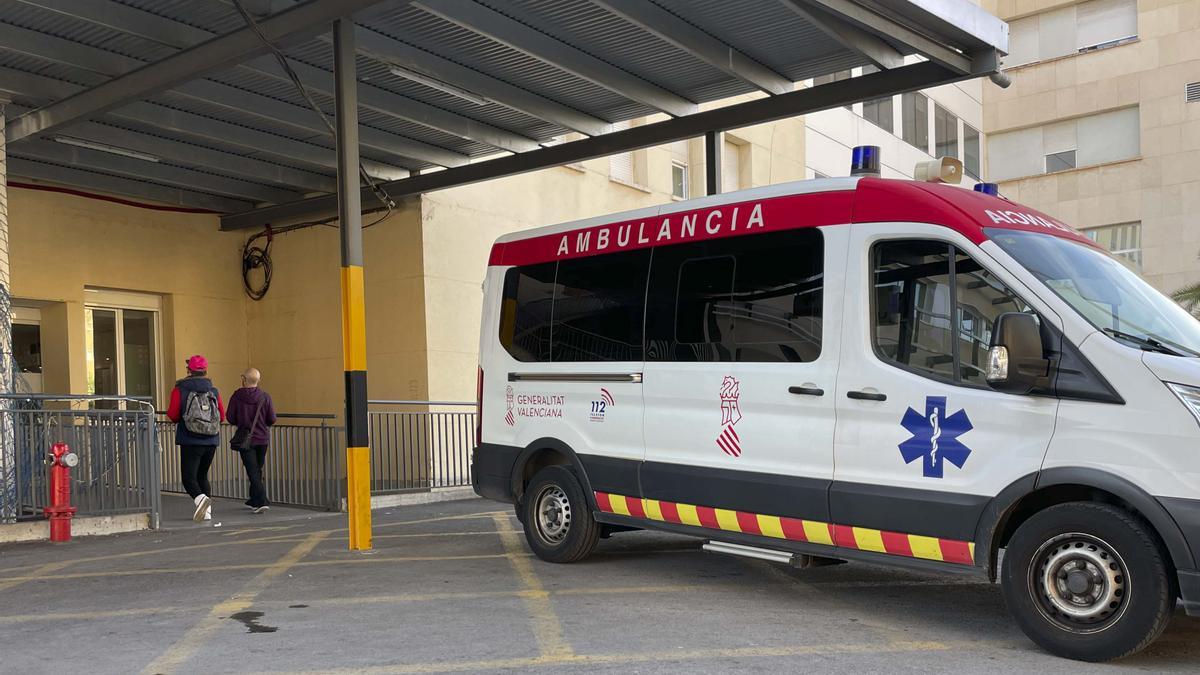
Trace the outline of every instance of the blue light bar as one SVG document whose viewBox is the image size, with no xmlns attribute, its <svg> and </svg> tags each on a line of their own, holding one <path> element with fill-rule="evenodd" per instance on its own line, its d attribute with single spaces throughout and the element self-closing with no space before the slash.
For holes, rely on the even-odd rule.
<svg viewBox="0 0 1200 675">
<path fill-rule="evenodd" d="M 880 146 L 855 146 L 852 151 L 851 176 L 880 176 L 881 156 Z"/>
<path fill-rule="evenodd" d="M 994 196 L 999 196 L 998 183 L 989 183 L 981 182 L 974 185 L 973 190 L 982 193 Z"/>
</svg>

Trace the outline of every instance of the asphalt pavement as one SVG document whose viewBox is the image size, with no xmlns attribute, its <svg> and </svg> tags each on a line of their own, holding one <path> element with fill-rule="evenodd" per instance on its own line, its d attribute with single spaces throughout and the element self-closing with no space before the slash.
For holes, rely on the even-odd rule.
<svg viewBox="0 0 1200 675">
<path fill-rule="evenodd" d="M 219 528 L 170 519 L 173 529 L 78 540 L 66 545 L 27 544 L 0 546 L 0 673 L 199 673 L 666 672 L 709 673 L 752 672 L 1073 672 L 1200 672 L 1200 621 L 1178 613 L 1167 633 L 1147 652 L 1113 665 L 1080 664 L 1048 656 L 1027 640 L 1008 617 L 998 587 L 971 577 L 910 572 L 855 563 L 803 570 L 703 552 L 697 539 L 650 532 L 621 533 L 603 541 L 593 558 L 571 565 L 550 565 L 530 556 L 512 511 L 490 501 L 465 500 L 375 512 L 375 549 L 367 554 L 347 551 L 344 515 L 282 509 L 253 518 L 228 503 L 217 503 Z"/>
</svg>

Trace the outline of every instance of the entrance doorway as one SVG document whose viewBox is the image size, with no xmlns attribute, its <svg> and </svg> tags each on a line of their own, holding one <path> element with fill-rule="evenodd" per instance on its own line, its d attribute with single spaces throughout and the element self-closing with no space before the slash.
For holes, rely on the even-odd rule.
<svg viewBox="0 0 1200 675">
<path fill-rule="evenodd" d="M 87 378 L 87 393 L 97 395 L 143 397 L 158 405 L 161 394 L 159 359 L 161 298 L 155 295 L 87 289 L 85 299 L 85 339 Z"/>
</svg>

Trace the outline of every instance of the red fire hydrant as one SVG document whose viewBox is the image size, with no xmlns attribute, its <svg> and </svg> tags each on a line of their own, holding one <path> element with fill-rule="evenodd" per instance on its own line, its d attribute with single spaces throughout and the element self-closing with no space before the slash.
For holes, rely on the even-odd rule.
<svg viewBox="0 0 1200 675">
<path fill-rule="evenodd" d="M 71 485 L 70 478 L 70 469 L 78 465 L 79 461 L 78 455 L 71 452 L 66 443 L 55 443 L 47 457 L 50 468 L 50 505 L 43 510 L 50 521 L 50 542 L 68 542 L 71 537 L 71 520 L 78 509 L 70 504 Z"/>
</svg>

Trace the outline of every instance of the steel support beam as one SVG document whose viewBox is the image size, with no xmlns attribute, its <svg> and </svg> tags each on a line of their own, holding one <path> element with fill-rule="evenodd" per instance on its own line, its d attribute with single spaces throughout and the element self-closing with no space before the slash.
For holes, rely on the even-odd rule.
<svg viewBox="0 0 1200 675">
<path fill-rule="evenodd" d="M 828 36 L 850 50 L 860 53 L 881 69 L 886 70 L 899 67 L 904 64 L 904 55 L 884 40 L 804 0 L 780 0 L 784 6 L 811 23 Z"/>
<path fill-rule="evenodd" d="M 657 36 L 710 65 L 759 89 L 771 94 L 782 94 L 794 89 L 795 83 L 671 12 L 652 2 L 630 2 L 626 0 L 591 0 L 594 4 Z"/>
<path fill-rule="evenodd" d="M 253 207 L 251 202 L 237 200 L 120 177 L 67 166 L 54 165 L 16 157 L 8 157 L 9 182 L 23 178 L 132 197 L 177 206 L 208 210 L 223 213 L 234 213 Z"/>
<path fill-rule="evenodd" d="M 690 115 L 698 109 L 695 103 L 629 72 L 612 65 L 544 33 L 470 0 L 422 0 L 411 3 L 416 7 L 469 30 L 478 33 L 557 68 L 610 90 L 631 100 L 640 102 L 676 117 Z"/>
<path fill-rule="evenodd" d="M 416 72 L 436 80 L 453 84 L 480 95 L 500 105 L 590 136 L 607 133 L 612 129 L 609 123 L 575 109 L 421 49 L 366 28 L 358 27 L 356 33 L 358 53 L 379 62 Z"/>
<path fill-rule="evenodd" d="M 869 30 L 878 36 L 889 36 L 910 47 L 931 60 L 951 69 L 966 74 L 982 74 L 975 66 L 970 57 L 936 42 L 913 30 L 850 0 L 803 0 L 806 4 L 844 18 Z"/>
<path fill-rule="evenodd" d="M 300 197 L 298 193 L 235 179 L 194 171 L 169 164 L 124 156 L 107 152 L 50 141 L 29 139 L 10 150 L 12 155 L 48 162 L 93 170 L 116 175 L 255 202 L 285 203 Z M 98 140 L 94 136 L 85 140 L 106 144 L 119 145 L 119 140 Z M 64 134 L 72 138 L 79 138 L 79 135 Z"/>
<path fill-rule="evenodd" d="M 362 107 L 386 116 L 415 123 L 449 134 L 513 152 L 527 151 L 539 147 L 537 141 L 465 116 L 372 86 L 361 86 L 359 100 Z M 24 0 L 36 6 L 47 4 L 57 11 L 132 34 L 143 35 L 155 27 L 163 27 L 167 36 L 148 38 L 175 48 L 187 49 L 214 37 L 209 31 L 189 26 L 184 30 L 163 24 L 177 24 L 172 20 L 132 10 L 150 17 L 131 15 L 130 8 L 111 2 L 93 1 L 83 8 L 71 0 Z M 23 29 L 7 30 L 0 24 L 0 32 L 26 32 L 29 36 L 18 36 L 15 48 L 13 39 L 5 34 L 0 41 L 6 47 L 54 60 L 65 59 L 64 63 L 113 76 L 124 74 L 143 63 L 114 53 Z M 293 59 L 291 65 L 310 90 L 332 97 L 334 93 L 333 73 Z M 239 64 L 238 69 L 291 84 L 273 56 L 268 55 Z M 109 8 L 118 19 L 106 15 Z M 253 109 L 253 105 L 243 105 L 244 109 Z"/>
<path fill-rule="evenodd" d="M 141 61 L 101 49 L 0 22 L 0 44 L 22 53 L 114 78 L 119 77 L 144 65 Z M 197 80 L 175 86 L 172 93 L 229 109 L 235 112 L 259 117 L 268 122 L 285 124 L 322 137 L 328 136 L 328 130 L 310 109 L 253 93 L 212 80 Z M 365 144 L 378 152 L 442 166 L 458 166 L 468 163 L 469 158 L 465 155 L 384 131 L 369 129 L 362 135 Z M 297 68 L 309 68 L 308 79 L 330 80 L 319 92 L 333 97 L 332 74 L 320 69 L 297 64 Z M 375 110 L 388 104 L 405 105 L 409 99 L 375 101 Z M 265 65 L 276 68 L 272 73 L 253 72 L 277 79 L 287 77 L 277 71 L 278 67 L 272 60 Z M 538 146 L 532 139 L 524 139 L 526 150 Z M 82 87 L 71 85 L 77 93 L 86 90 Z"/>
<path fill-rule="evenodd" d="M 336 82 L 336 110 L 338 173 L 337 203 L 341 245 L 341 293 L 345 390 L 345 406 L 347 489 L 347 504 L 350 550 L 368 550 L 372 548 L 370 489 L 370 454 L 368 432 L 365 315 L 361 200 L 359 176 L 357 83 L 353 22 L 339 19 L 334 25 L 334 47 Z"/>
<path fill-rule="evenodd" d="M 106 111 L 266 52 L 266 48 L 252 29 L 245 27 L 210 40 L 33 112 L 27 113 L 7 123 L 6 131 L 10 141 L 45 132 L 72 122 L 94 116 Z M 261 30 L 272 41 L 323 32 L 331 21 L 373 4 L 380 0 L 312 0 L 264 19 L 259 25 Z"/>
<path fill-rule="evenodd" d="M 396 198 L 539 170 L 700 136 L 714 129 L 732 129 L 768 122 L 882 97 L 960 81 L 972 76 L 931 61 L 927 61 L 796 91 L 702 112 L 688 116 L 549 147 L 533 152 L 499 158 L 462 167 L 412 177 L 384 184 L 389 194 Z M 280 224 L 299 219 L 331 215 L 337 211 L 337 200 L 326 196 L 222 217 L 222 229 L 231 230 L 262 226 L 265 222 Z"/>
<path fill-rule="evenodd" d="M 711 130 L 704 133 L 705 145 L 705 175 L 706 195 L 715 195 L 721 192 L 723 141 L 722 131 L 716 130 Z"/>
</svg>

